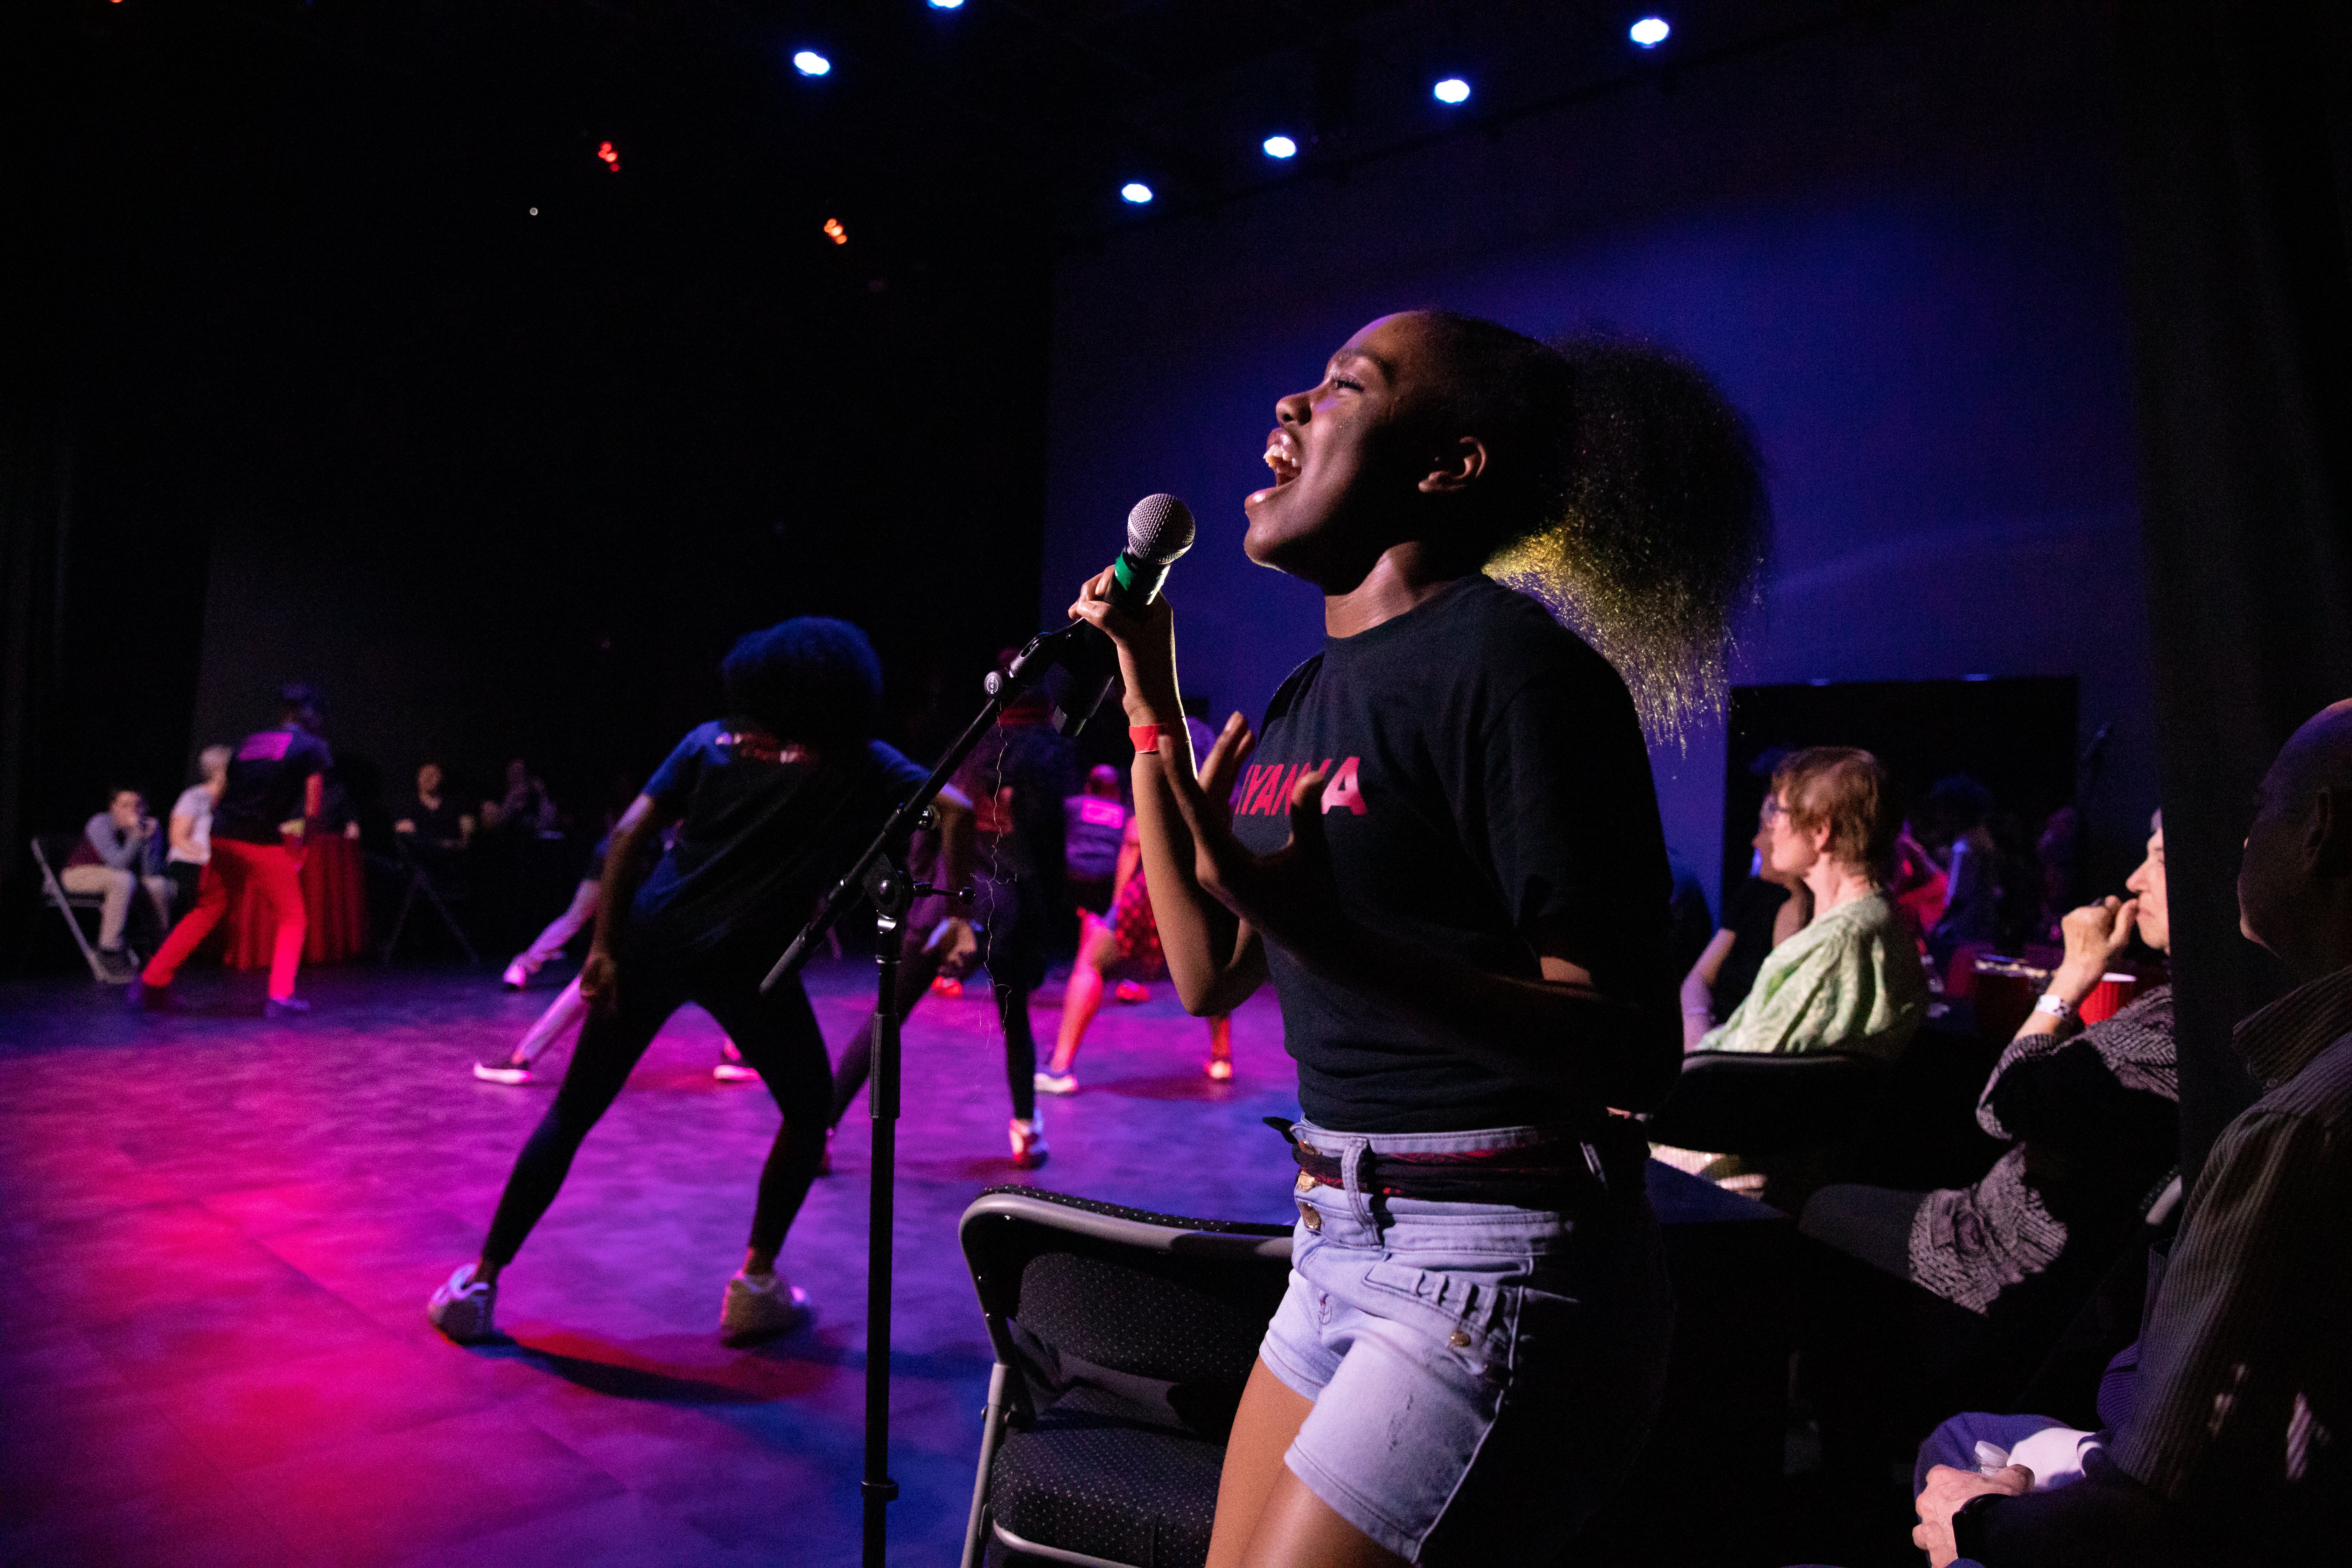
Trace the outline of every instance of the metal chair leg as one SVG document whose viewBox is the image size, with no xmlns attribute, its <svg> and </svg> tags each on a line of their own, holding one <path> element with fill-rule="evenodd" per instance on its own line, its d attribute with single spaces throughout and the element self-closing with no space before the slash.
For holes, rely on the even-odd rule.
<svg viewBox="0 0 2352 1568">
<path fill-rule="evenodd" d="M 1010 1368 L 1000 1361 L 992 1371 L 980 1456 L 961 1568 L 981 1568 L 984 1554 L 988 1519 L 987 1502 L 991 1469 L 1005 1425 L 1007 1414 L 1005 1393 Z"/>
</svg>

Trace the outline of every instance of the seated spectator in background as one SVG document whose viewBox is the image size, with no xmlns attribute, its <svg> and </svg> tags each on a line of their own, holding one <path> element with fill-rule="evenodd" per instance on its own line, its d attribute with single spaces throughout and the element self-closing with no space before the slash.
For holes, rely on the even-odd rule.
<svg viewBox="0 0 2352 1568">
<path fill-rule="evenodd" d="M 1768 954 L 1802 928 L 1811 915 L 1811 894 L 1800 873 L 1774 870 L 1769 855 L 1776 805 L 1769 794 L 1759 811 L 1754 873 L 1726 899 L 1723 923 L 1686 972 L 1681 995 L 1685 1049 L 1696 1049 L 1699 1039 L 1746 999 Z"/>
<path fill-rule="evenodd" d="M 1906 824 L 1897 835 L 1886 891 L 1909 918 L 1914 928 L 1922 934 L 1933 931 L 1944 917 L 1948 899 L 1948 881 L 1943 870 Z"/>
<path fill-rule="evenodd" d="M 1129 819 L 1118 770 L 1107 763 L 1091 769 L 1083 793 L 1064 801 L 1066 876 L 1071 903 L 1078 910 L 1101 917 L 1110 909 L 1123 833 Z"/>
<path fill-rule="evenodd" d="M 2099 1390 L 2102 1433 L 2081 1433 L 2034 1416 L 1961 1415 L 1943 1424 L 1922 1447 L 1914 1542 L 1939 1568 L 1966 1558 L 1990 1568 L 2059 1563 L 2080 1568 L 2339 1562 L 2352 1501 L 2352 1241 L 2344 1221 L 2352 1189 L 2352 701 L 2326 708 L 2291 738 L 2263 782 L 2238 879 L 2242 930 L 2283 962 L 2300 987 L 2238 1025 L 2234 1044 L 2266 1093 L 2218 1136 L 2186 1201 L 2169 1257 L 2153 1259 L 2139 1342 L 2116 1357 Z"/>
<path fill-rule="evenodd" d="M 1812 896 L 1811 922 L 1768 954 L 1750 991 L 1724 1022 L 1688 1044 L 1691 1049 L 1783 1054 L 1836 1050 L 1891 1059 L 1904 1049 L 1926 1016 L 1928 994 L 1915 940 L 1882 887 L 1897 829 L 1888 774 L 1871 753 L 1855 748 L 1813 747 L 1790 753 L 1776 771 L 1764 811 L 1769 844 L 1765 862 L 1776 874 L 1799 878 Z"/>
<path fill-rule="evenodd" d="M 530 773 L 523 758 L 515 758 L 507 765 L 505 795 L 499 802 L 484 802 L 481 816 L 483 826 L 526 833 L 552 833 L 558 830 L 558 812 L 543 781 Z"/>
<path fill-rule="evenodd" d="M 1967 775 L 1954 774 L 1937 782 L 1929 791 L 1927 801 L 1930 834 L 1926 846 L 1941 861 L 1948 881 L 1945 914 L 1927 932 L 1928 948 L 1941 969 L 1961 945 L 1994 942 L 2000 917 L 1999 851 L 1988 825 L 1993 803 L 1990 794 Z"/>
<path fill-rule="evenodd" d="M 2078 1029 L 2074 1013 L 2138 936 L 2159 952 L 2168 952 L 2168 914 L 2160 816 L 2142 863 L 2126 882 L 2131 900 L 2108 899 L 2069 913 L 2064 921 L 2066 953 L 2042 1000 L 1996 1064 L 1975 1112 L 1982 1131 L 2012 1145 L 1973 1187 L 1923 1193 L 1846 1184 L 1822 1188 L 1803 1209 L 1804 1233 L 1949 1305 L 1950 1311 L 1829 1282 L 1850 1299 L 1814 1315 L 1826 1325 L 1807 1368 L 1819 1404 L 1836 1403 L 1830 1386 L 1851 1390 L 1878 1408 L 1868 1389 L 1907 1379 L 1934 1412 L 1959 1403 L 2004 1404 L 2018 1392 L 2123 1247 L 2137 1238 L 2147 1206 L 2177 1165 L 2178 1075 L 2169 985 L 2155 987 L 2102 1023 Z"/>
<path fill-rule="evenodd" d="M 125 931 L 135 895 L 143 886 L 155 913 L 159 935 L 170 927 L 173 884 L 163 872 L 158 826 L 147 814 L 144 800 L 136 789 L 120 788 L 109 791 L 107 809 L 92 816 L 58 876 L 67 892 L 103 895 L 98 956 L 107 979 L 117 984 L 128 983 L 134 972 L 124 952 Z"/>
<path fill-rule="evenodd" d="M 169 844 L 165 870 L 174 884 L 174 908 L 184 915 L 194 908 L 202 871 L 210 858 L 210 828 L 214 810 L 223 790 L 233 748 L 218 744 L 205 748 L 198 760 L 202 781 L 186 788 L 174 803 L 168 823 Z"/>
<path fill-rule="evenodd" d="M 439 763 L 427 762 L 417 770 L 415 796 L 401 809 L 394 823 L 394 832 L 404 837 L 412 851 L 423 851 L 425 856 L 454 854 L 470 843 L 477 820 L 443 794 L 444 772 Z"/>
<path fill-rule="evenodd" d="M 1696 870 L 1669 847 L 1668 859 L 1673 887 L 1670 901 L 1669 947 L 1675 973 L 1686 973 L 1696 963 L 1711 941 L 1717 926 Z"/>
<path fill-rule="evenodd" d="M 2080 873 L 2082 833 L 2080 814 L 2074 805 L 2060 807 L 2046 819 L 2035 844 L 2035 868 L 2040 879 L 2042 908 L 2048 917 L 2042 931 L 2034 938 L 2040 942 L 2063 942 L 2059 915 L 2074 907 L 2074 897 Z"/>
</svg>

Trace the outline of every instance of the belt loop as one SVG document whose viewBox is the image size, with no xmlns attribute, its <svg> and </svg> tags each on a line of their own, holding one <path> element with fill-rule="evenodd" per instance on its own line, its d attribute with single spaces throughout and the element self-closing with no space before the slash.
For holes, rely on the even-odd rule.
<svg viewBox="0 0 2352 1568">
<path fill-rule="evenodd" d="M 1367 1192 L 1364 1182 L 1373 1166 L 1374 1157 L 1369 1139 L 1361 1137 L 1348 1138 L 1342 1160 L 1344 1189 L 1349 1202 L 1351 1215 L 1359 1223 L 1378 1233 L 1378 1223 L 1374 1210 L 1374 1194 Z"/>
</svg>

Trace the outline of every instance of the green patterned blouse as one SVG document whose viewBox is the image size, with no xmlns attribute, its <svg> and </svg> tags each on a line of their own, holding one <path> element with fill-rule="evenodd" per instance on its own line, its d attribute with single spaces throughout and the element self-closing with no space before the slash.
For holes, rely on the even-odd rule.
<svg viewBox="0 0 2352 1568">
<path fill-rule="evenodd" d="M 1901 1052 L 1926 1016 L 1929 994 L 1916 941 L 1886 895 L 1875 893 L 1838 905 L 1769 953 L 1750 991 L 1729 1017 L 1701 1038 L 1698 1050 L 1780 1054 L 1838 1050 L 1891 1059 Z"/>
</svg>

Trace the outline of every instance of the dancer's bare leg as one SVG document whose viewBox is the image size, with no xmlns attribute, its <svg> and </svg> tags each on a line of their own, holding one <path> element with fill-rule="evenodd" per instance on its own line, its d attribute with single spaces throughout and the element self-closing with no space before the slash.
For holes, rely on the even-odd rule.
<svg viewBox="0 0 2352 1568">
<path fill-rule="evenodd" d="M 510 1060 L 517 1066 L 527 1066 L 537 1059 L 554 1041 L 580 1025 L 586 1016 L 587 1005 L 582 995 L 579 979 L 575 977 L 548 1007 L 511 1053 Z"/>
<path fill-rule="evenodd" d="M 1103 973 L 1116 955 L 1116 937 L 1110 927 L 1090 912 L 1087 916 L 1080 950 L 1066 988 L 1056 1042 L 1047 1070 L 1057 1077 L 1067 1073 L 1085 1033 L 1099 1011 L 1104 987 Z"/>
<path fill-rule="evenodd" d="M 1231 1016 L 1228 1013 L 1211 1016 L 1207 1021 L 1211 1045 L 1211 1055 L 1204 1069 L 1209 1077 L 1219 1081 L 1229 1080 L 1232 1075 Z"/>
</svg>

